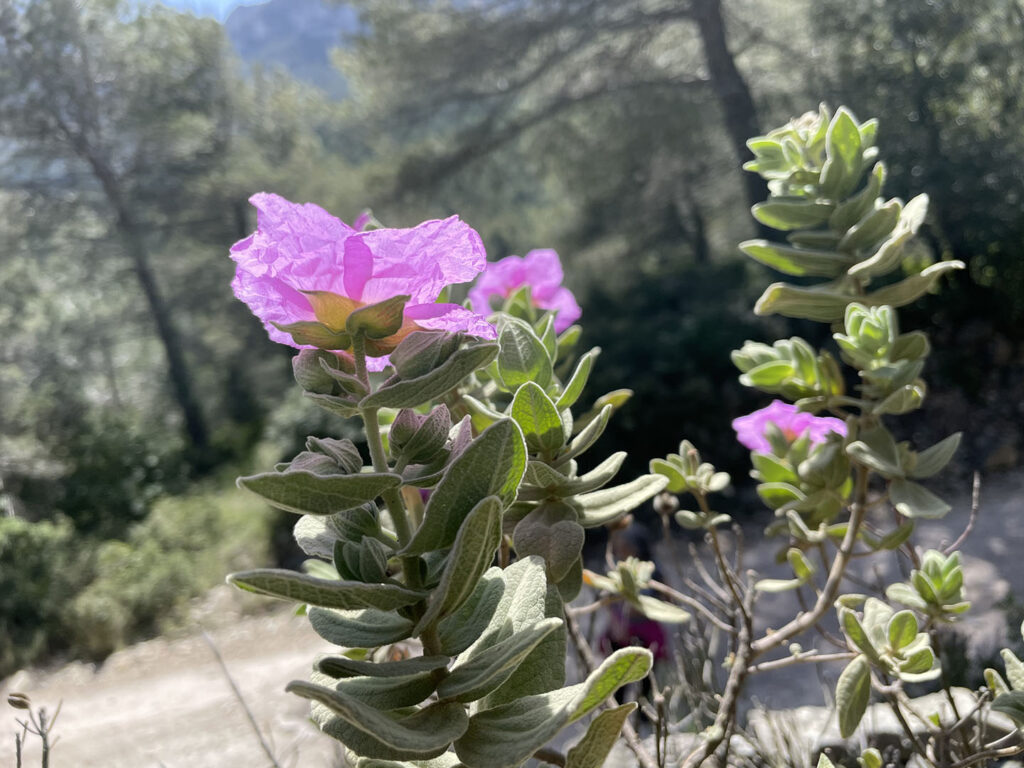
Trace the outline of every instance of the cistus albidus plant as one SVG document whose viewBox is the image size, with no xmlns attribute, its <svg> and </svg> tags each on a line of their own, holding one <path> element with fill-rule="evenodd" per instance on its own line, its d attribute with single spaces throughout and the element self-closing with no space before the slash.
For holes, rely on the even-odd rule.
<svg viewBox="0 0 1024 768">
<path fill-rule="evenodd" d="M 876 123 L 822 108 L 749 143 L 756 158 L 745 167 L 767 179 L 771 196 L 753 215 L 785 238 L 743 242 L 745 254 L 801 282 L 771 284 L 754 311 L 829 323 L 836 348 L 819 351 L 799 337 L 768 344 L 749 342 L 732 354 L 744 384 L 782 399 L 733 424 L 751 454 L 758 494 L 777 516 L 768 533 L 779 540 L 793 578 L 756 579 L 727 558 L 727 514 L 713 509 L 713 498 L 731 482 L 684 439 L 678 454 L 651 461 L 651 474 L 608 488 L 626 456 L 616 452 L 583 473 L 579 463 L 631 392 L 614 391 L 579 409 L 598 348 L 577 356 L 579 307 L 561 284 L 557 254 L 540 250 L 491 265 L 471 294 L 473 310 L 436 302 L 449 284 L 469 281 L 486 266 L 477 234 L 454 218 L 405 230 L 351 228 L 316 207 L 258 194 L 259 229 L 232 249 L 239 268 L 234 287 L 278 340 L 299 347 L 294 376 L 314 403 L 344 418 L 362 419 L 370 464 L 351 441 L 313 438 L 294 460 L 238 482 L 279 508 L 298 514 L 295 537 L 310 559 L 304 572 L 257 569 L 229 577 L 237 587 L 302 603 L 314 629 L 340 650 L 316 661 L 311 680 L 292 681 L 287 689 L 312 701 L 312 716 L 323 731 L 343 743 L 358 768 L 513 768 L 533 759 L 569 768 L 599 768 L 621 733 L 644 768 L 664 764 L 664 752 L 644 750 L 627 719 L 636 704 L 617 705 L 610 694 L 648 674 L 653 659 L 646 648 L 618 649 L 576 684 L 566 685 L 566 641 L 579 641 L 566 607 L 587 583 L 603 595 L 587 611 L 619 600 L 653 620 L 679 624 L 698 612 L 731 637 L 727 680 L 712 717 L 683 766 L 725 761 L 748 677 L 796 664 L 842 663 L 836 697 L 841 734 L 851 736 L 874 695 L 892 705 L 919 760 L 936 768 L 965 768 L 1019 748 L 991 739 L 983 724 L 990 709 L 1024 723 L 1024 665 L 1005 653 L 1008 683 L 991 669 L 989 689 L 965 712 L 949 693 L 950 711 L 917 713 L 903 683 L 943 678 L 935 631 L 965 612 L 961 564 L 955 551 L 919 553 L 912 543 L 916 520 L 943 516 L 950 508 L 921 483 L 942 471 L 957 447 L 959 434 L 926 448 L 895 440 L 885 421 L 921 407 L 929 342 L 923 331 L 900 331 L 895 309 L 920 298 L 961 262 L 942 262 L 905 274 L 903 250 L 925 219 L 928 199 L 883 200 L 884 165 L 877 159 Z M 653 565 L 630 557 L 603 576 L 584 571 L 582 553 L 587 530 L 616 523 L 660 492 L 688 495 L 690 510 L 657 505 L 685 528 L 705 531 L 718 580 L 714 592 L 681 593 L 653 580 Z M 844 594 L 844 580 L 854 559 L 895 554 L 909 561 L 910 580 L 876 595 Z M 806 607 L 781 626 L 760 632 L 755 618 L 759 593 L 786 590 L 802 592 Z M 596 712 L 565 755 L 549 745 L 565 728 Z M 839 648 L 802 647 L 816 628 Z M 842 639 L 822 626 L 835 613 Z M 876 768 L 876 751 L 863 754 L 864 765 Z"/>
<path fill-rule="evenodd" d="M 584 530 L 615 521 L 660 491 L 667 480 L 654 474 L 606 489 L 625 457 L 616 453 L 585 474 L 577 472 L 577 460 L 597 441 L 624 392 L 577 416 L 573 416 L 598 350 L 571 358 L 580 327 L 564 324 L 578 308 L 555 285 L 537 302 L 522 280 L 506 298 L 506 310 L 488 318 L 457 305 L 434 303 L 449 284 L 470 281 L 486 264 L 477 233 L 456 219 L 423 223 L 412 230 L 354 230 L 313 205 L 298 206 L 271 194 L 252 198 L 259 211 L 258 230 L 231 250 L 238 267 L 234 290 L 266 324 L 272 338 L 302 348 L 294 360 L 295 378 L 315 403 L 340 416 L 362 419 L 371 461 L 369 467 L 351 441 L 310 438 L 305 451 L 274 471 L 240 479 L 240 484 L 279 508 L 299 514 L 294 536 L 310 558 L 306 573 L 262 569 L 232 575 L 231 582 L 244 589 L 303 603 L 314 630 L 339 647 L 338 654 L 317 660 L 311 680 L 293 681 L 287 689 L 312 701 L 312 716 L 324 732 L 343 742 L 357 766 L 427 765 L 490 768 L 521 765 L 566 727 L 601 707 L 617 688 L 646 676 L 652 656 L 645 648 L 625 648 L 606 659 L 581 683 L 565 686 L 566 631 L 563 606 L 581 591 Z M 601 765 L 634 703 L 597 714 L 563 762 L 580 767 Z M 412 638 L 423 651 L 410 657 L 388 649 Z"/>
</svg>

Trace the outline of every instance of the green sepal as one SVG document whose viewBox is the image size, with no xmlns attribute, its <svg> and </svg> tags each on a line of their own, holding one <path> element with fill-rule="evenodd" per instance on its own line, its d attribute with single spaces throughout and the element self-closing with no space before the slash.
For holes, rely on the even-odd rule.
<svg viewBox="0 0 1024 768">
<path fill-rule="evenodd" d="M 333 330 L 324 324 L 316 321 L 300 321 L 289 324 L 281 324 L 271 321 L 274 326 L 279 330 L 290 335 L 296 344 L 304 346 L 311 346 L 325 350 L 349 350 L 353 343 L 350 334 L 344 331 Z"/>
<path fill-rule="evenodd" d="M 451 414 L 446 406 L 439 405 L 420 421 L 408 438 L 396 444 L 394 424 L 392 428 L 390 442 L 393 454 L 402 456 L 407 464 L 422 464 L 433 460 L 443 448 L 449 436 L 452 427 Z M 409 412 L 404 410 L 399 415 Z M 399 424 L 397 418 L 395 424 Z"/>
<path fill-rule="evenodd" d="M 353 337 L 362 334 L 368 339 L 383 339 L 397 333 L 402 328 L 405 304 L 410 300 L 411 296 L 407 295 L 398 295 L 380 302 L 362 307 L 352 312 L 346 320 L 346 331 Z"/>
<path fill-rule="evenodd" d="M 415 379 L 423 376 L 443 365 L 460 346 L 464 338 L 464 334 L 439 331 L 414 331 L 401 341 L 389 356 L 389 360 L 398 375 L 405 380 Z"/>
<path fill-rule="evenodd" d="M 333 414 L 346 419 L 355 416 L 358 412 L 358 403 L 349 397 L 342 397 L 320 394 L 305 391 L 304 396 L 312 401 L 319 407 Z"/>
<path fill-rule="evenodd" d="M 307 438 L 305 443 L 307 450 L 317 452 L 330 457 L 348 474 L 355 474 L 359 473 L 363 465 L 362 457 L 358 449 L 352 441 L 347 439 L 320 438 L 311 436 Z"/>
</svg>

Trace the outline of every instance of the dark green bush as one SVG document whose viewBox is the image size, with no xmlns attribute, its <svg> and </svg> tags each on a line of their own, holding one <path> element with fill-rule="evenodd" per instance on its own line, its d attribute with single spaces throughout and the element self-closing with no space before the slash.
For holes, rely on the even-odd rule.
<svg viewBox="0 0 1024 768">
<path fill-rule="evenodd" d="M 222 581 L 224 572 L 269 564 L 271 532 L 274 513 L 261 502 L 236 489 L 213 489 L 157 500 L 149 517 L 129 528 L 126 540 L 99 540 L 79 535 L 69 520 L 33 523 L 17 518 L 0 518 L 0 677 L 58 653 L 97 660 L 126 644 L 180 624 L 187 618 L 189 600 Z"/>
<path fill-rule="evenodd" d="M 88 574 L 82 572 L 85 559 L 77 548 L 73 526 L 66 518 L 55 522 L 32 523 L 16 518 L 0 518 L 0 678 L 45 655 L 67 648 L 66 623 L 67 604 L 84 577 L 88 580 Z"/>
<path fill-rule="evenodd" d="M 70 606 L 74 651 L 91 658 L 101 658 L 129 642 L 180 625 L 187 617 L 187 601 L 220 582 L 227 571 L 268 564 L 270 533 L 273 514 L 263 503 L 235 489 L 199 492 L 187 496 L 166 498 L 157 503 L 147 519 L 132 528 L 126 541 L 108 541 L 101 544 L 95 554 L 95 577 L 74 599 Z"/>
</svg>

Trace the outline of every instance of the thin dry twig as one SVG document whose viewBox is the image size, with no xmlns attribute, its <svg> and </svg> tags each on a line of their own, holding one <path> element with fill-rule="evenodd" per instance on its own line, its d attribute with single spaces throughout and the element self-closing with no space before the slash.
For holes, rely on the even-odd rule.
<svg viewBox="0 0 1024 768">
<path fill-rule="evenodd" d="M 969 519 L 963 531 L 955 541 L 943 550 L 943 554 L 947 556 L 961 547 L 972 531 L 976 523 L 980 507 L 980 493 L 981 487 L 980 472 L 975 472 L 973 476 L 972 491 L 972 499 Z"/>
<path fill-rule="evenodd" d="M 228 669 L 218 648 L 208 633 L 204 629 L 202 636 L 218 664 L 238 703 L 249 722 L 255 735 L 259 742 L 260 746 L 274 768 L 282 768 L 265 739 L 258 725 L 252 712 L 245 701 L 238 687 Z"/>
</svg>

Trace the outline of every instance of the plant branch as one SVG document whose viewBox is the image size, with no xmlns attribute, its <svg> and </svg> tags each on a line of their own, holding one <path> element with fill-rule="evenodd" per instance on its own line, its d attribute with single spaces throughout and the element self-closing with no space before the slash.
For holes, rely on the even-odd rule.
<svg viewBox="0 0 1024 768">
<path fill-rule="evenodd" d="M 753 643 L 753 654 L 754 658 L 800 634 L 816 624 L 832 606 L 838 594 L 865 513 L 867 497 L 868 468 L 858 464 L 855 497 L 847 530 L 833 563 L 825 586 L 811 611 L 800 615 L 778 630 L 762 637 Z"/>
<path fill-rule="evenodd" d="M 589 644 L 583 636 L 573 615 L 566 611 L 565 620 L 566 628 L 581 661 L 588 673 L 592 673 L 600 666 Z M 627 746 L 636 757 L 640 768 L 660 768 L 644 747 L 636 731 L 627 719 L 622 726 L 622 734 Z M 619 706 L 613 697 L 609 696 L 608 701 L 609 706 Z"/>
</svg>

